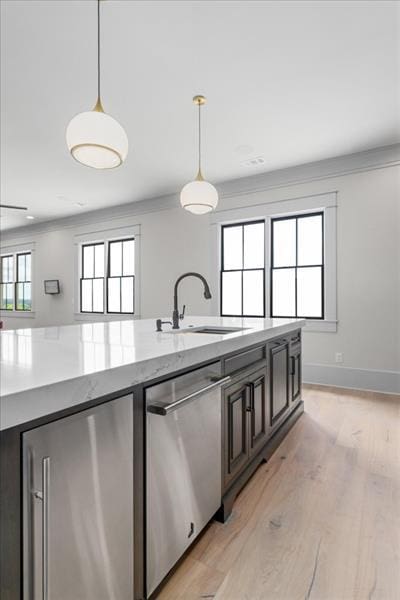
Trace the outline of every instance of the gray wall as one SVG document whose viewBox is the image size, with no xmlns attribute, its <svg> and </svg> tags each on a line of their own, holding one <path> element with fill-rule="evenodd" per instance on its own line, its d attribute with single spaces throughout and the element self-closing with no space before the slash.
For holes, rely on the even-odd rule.
<svg viewBox="0 0 400 600">
<path fill-rule="evenodd" d="M 226 188 L 217 210 L 279 201 L 337 190 L 338 207 L 337 222 L 337 280 L 338 326 L 336 333 L 309 332 L 304 335 L 304 372 L 307 380 L 318 382 L 399 392 L 400 366 L 400 170 L 399 164 L 389 163 L 350 169 L 340 175 L 324 175 L 321 168 L 320 176 L 305 174 L 303 181 L 291 182 L 289 175 L 294 171 L 288 170 L 288 182 L 271 180 L 258 189 L 245 190 L 245 181 L 239 180 L 238 188 Z M 178 206 L 176 197 L 127 205 L 109 213 L 88 213 L 80 217 L 80 224 L 72 220 L 22 229 L 3 235 L 3 248 L 24 243 L 35 243 L 35 318 L 15 318 L 2 314 L 6 328 L 41 326 L 73 323 L 76 318 L 74 314 L 74 288 L 76 284 L 74 239 L 77 234 L 103 226 L 116 227 L 139 224 L 141 231 L 141 318 L 168 316 L 172 308 L 172 285 L 177 276 L 187 270 L 195 270 L 210 278 L 212 269 L 216 268 L 217 257 L 212 256 L 211 230 L 209 216 L 198 217 L 186 212 Z M 181 298 L 186 303 L 188 314 L 210 314 L 211 304 L 203 299 L 198 281 L 182 283 Z M 59 278 L 62 285 L 62 294 L 58 297 L 44 296 L 41 283 L 48 278 Z M 343 352 L 344 363 L 338 366 L 335 362 L 335 352 Z"/>
</svg>

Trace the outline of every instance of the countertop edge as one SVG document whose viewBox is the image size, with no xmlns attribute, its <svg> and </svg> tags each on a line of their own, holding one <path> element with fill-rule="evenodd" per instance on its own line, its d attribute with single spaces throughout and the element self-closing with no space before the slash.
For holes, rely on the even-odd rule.
<svg viewBox="0 0 400 600">
<path fill-rule="evenodd" d="M 157 356 L 137 362 L 87 374 L 42 386 L 2 396 L 0 400 L 1 416 L 0 431 L 5 431 L 14 427 L 23 425 L 41 417 L 49 416 L 65 409 L 76 407 L 87 402 L 142 384 L 146 384 L 160 377 L 167 376 L 176 372 L 214 359 L 218 360 L 223 355 L 236 352 L 305 326 L 306 320 L 300 320 L 293 323 L 286 323 L 269 329 L 257 330 L 242 336 L 210 342 L 204 345 Z M 8 410 L 13 413 L 12 417 L 7 414 Z M 53 397 L 57 397 L 56 407 Z"/>
</svg>

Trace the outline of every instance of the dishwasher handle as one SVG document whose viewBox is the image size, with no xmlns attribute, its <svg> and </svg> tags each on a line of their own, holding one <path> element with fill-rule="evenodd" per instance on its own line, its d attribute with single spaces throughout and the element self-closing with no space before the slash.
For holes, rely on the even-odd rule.
<svg viewBox="0 0 400 600">
<path fill-rule="evenodd" d="M 178 400 L 167 405 L 159 405 L 153 404 L 147 406 L 147 412 L 163 416 L 165 416 L 169 414 L 175 410 L 190 402 L 199 396 L 210 391 L 215 388 L 223 385 L 231 381 L 231 377 L 229 376 L 219 378 L 210 378 L 211 383 L 202 388 L 191 393 Z"/>
</svg>

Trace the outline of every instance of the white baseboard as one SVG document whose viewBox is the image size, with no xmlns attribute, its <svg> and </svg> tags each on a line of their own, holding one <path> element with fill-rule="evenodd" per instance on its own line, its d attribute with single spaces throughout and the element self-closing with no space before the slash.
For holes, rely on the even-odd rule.
<svg viewBox="0 0 400 600">
<path fill-rule="evenodd" d="M 330 385 L 340 387 L 375 391 L 396 394 L 400 394 L 400 372 L 396 371 L 384 371 L 344 367 L 319 364 L 303 364 L 302 369 L 302 374 L 303 382 L 324 385 Z"/>
</svg>

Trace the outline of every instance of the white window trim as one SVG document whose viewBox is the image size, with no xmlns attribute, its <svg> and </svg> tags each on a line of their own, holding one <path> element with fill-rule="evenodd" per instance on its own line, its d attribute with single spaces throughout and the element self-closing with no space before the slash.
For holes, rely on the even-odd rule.
<svg viewBox="0 0 400 600">
<path fill-rule="evenodd" d="M 31 253 L 31 292 L 32 302 L 30 311 L 12 310 L 0 310 L 0 319 L 11 318 L 34 319 L 36 315 L 35 312 L 35 284 L 36 280 L 35 265 L 35 243 L 33 242 L 15 245 L 5 246 L 1 248 L 1 256 L 12 255 L 14 256 L 14 267 L 16 270 L 16 263 L 15 258 L 17 254 L 29 252 Z"/>
<path fill-rule="evenodd" d="M 140 225 L 135 225 L 120 228 L 102 229 L 75 235 L 74 239 L 75 253 L 74 286 L 74 319 L 77 321 L 90 321 L 88 322 L 140 319 L 141 309 L 141 284 L 140 271 L 141 259 L 140 255 L 141 247 L 140 239 L 141 241 Z M 83 245 L 98 242 L 104 242 L 105 246 L 104 259 L 105 263 L 104 267 L 105 279 L 106 281 L 106 271 L 108 242 L 116 240 L 129 238 L 134 236 L 135 242 L 135 291 L 134 298 L 135 314 L 130 314 L 108 313 L 104 310 L 104 313 L 84 313 L 80 312 L 80 289 L 81 267 L 81 251 Z M 106 310 L 106 298 L 104 298 L 104 308 Z"/>
<path fill-rule="evenodd" d="M 337 234 L 336 230 L 337 214 L 337 192 L 329 192 L 329 193 L 297 198 L 275 202 L 219 211 L 212 214 L 211 219 L 212 234 L 211 239 L 212 250 L 211 257 L 212 289 L 217 290 L 212 299 L 212 314 L 219 314 L 220 301 L 221 237 L 221 225 L 265 219 L 265 272 L 270 273 L 270 254 L 271 218 L 320 211 L 324 211 L 325 289 L 325 316 L 324 320 L 314 319 L 307 319 L 305 331 L 316 332 L 337 332 L 337 270 L 336 247 Z M 270 300 L 269 285 L 265 285 L 265 296 L 266 318 L 270 315 Z"/>
</svg>

